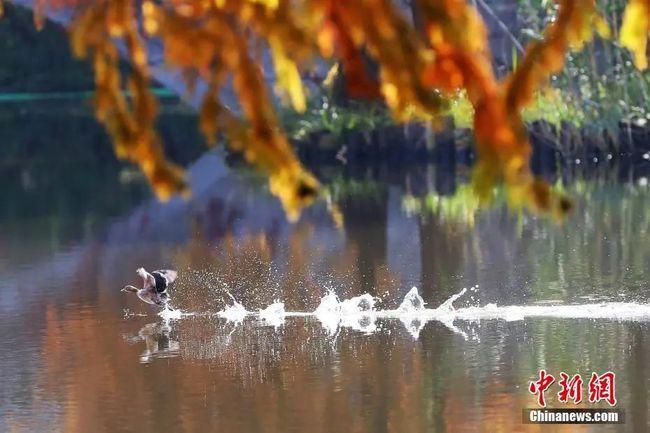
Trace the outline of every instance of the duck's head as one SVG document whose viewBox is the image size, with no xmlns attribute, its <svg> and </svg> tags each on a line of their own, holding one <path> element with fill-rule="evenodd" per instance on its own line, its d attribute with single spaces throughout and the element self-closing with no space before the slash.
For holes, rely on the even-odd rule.
<svg viewBox="0 0 650 433">
<path fill-rule="evenodd" d="M 138 291 L 139 290 L 135 287 L 130 285 L 127 285 L 121 289 L 121 292 L 128 292 L 137 293 Z"/>
</svg>

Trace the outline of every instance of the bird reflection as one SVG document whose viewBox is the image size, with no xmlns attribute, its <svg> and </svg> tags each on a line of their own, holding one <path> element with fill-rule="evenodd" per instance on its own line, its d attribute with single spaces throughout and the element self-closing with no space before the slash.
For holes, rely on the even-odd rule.
<svg viewBox="0 0 650 433">
<path fill-rule="evenodd" d="M 178 356 L 180 352 L 180 346 L 179 342 L 170 338 L 172 328 L 168 321 L 148 323 L 140 329 L 137 335 L 124 337 L 131 345 L 142 341 L 145 343 L 145 349 L 139 357 L 140 363 L 149 363 L 156 358 L 165 358 Z"/>
</svg>

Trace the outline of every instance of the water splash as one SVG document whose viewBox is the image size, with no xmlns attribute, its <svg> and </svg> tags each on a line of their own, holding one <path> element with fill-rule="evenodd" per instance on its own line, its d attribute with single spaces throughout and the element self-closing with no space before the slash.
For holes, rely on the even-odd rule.
<svg viewBox="0 0 650 433">
<path fill-rule="evenodd" d="M 454 302 L 461 297 L 468 291 L 464 287 L 461 291 L 453 295 L 441 304 L 436 310 L 441 313 L 447 313 L 451 314 L 455 311 L 455 307 L 453 305 Z M 474 286 L 470 289 L 472 289 L 479 286 Z"/>
<path fill-rule="evenodd" d="M 283 325 L 285 320 L 285 310 L 283 302 L 276 301 L 264 309 L 259 310 L 259 317 L 265 325 L 272 326 L 275 328 L 277 328 Z"/>
<path fill-rule="evenodd" d="M 371 295 L 366 293 L 362 295 L 353 297 L 353 298 L 343 300 L 340 304 L 340 314 L 344 316 L 347 315 L 355 315 L 375 312 L 374 307 L 376 300 Z"/>
<path fill-rule="evenodd" d="M 376 314 L 375 305 L 376 299 L 369 294 L 365 294 L 344 300 L 339 304 L 339 310 L 340 320 L 339 325 L 344 328 L 348 328 L 369 334 L 376 331 Z"/>
<path fill-rule="evenodd" d="M 189 316 L 194 314 L 192 313 L 182 312 L 181 310 L 173 308 L 171 305 L 168 304 L 157 314 L 161 317 L 167 322 L 171 320 L 176 320 L 180 319 L 184 316 Z"/>
<path fill-rule="evenodd" d="M 457 320 L 503 320 L 507 321 L 522 320 L 529 318 L 587 319 L 626 321 L 650 321 L 650 305 L 635 303 L 602 302 L 591 304 L 545 305 L 517 306 L 498 306 L 494 304 L 489 304 L 484 307 L 470 307 L 455 310 L 455 316 Z"/>
<path fill-rule="evenodd" d="M 426 314 L 425 301 L 420 295 L 416 286 L 414 286 L 405 296 L 399 307 L 395 310 L 399 319 L 414 339 L 418 339 L 421 332 L 427 322 Z"/>
<path fill-rule="evenodd" d="M 400 316 L 399 319 L 405 327 L 411 336 L 416 340 L 419 338 L 420 333 L 426 324 L 428 322 L 422 318 L 416 317 Z"/>
<path fill-rule="evenodd" d="M 286 311 L 284 303 L 278 300 L 268 306 L 257 311 L 249 311 L 227 291 L 232 303 L 216 315 L 237 325 L 249 317 L 257 317 L 263 325 L 272 326 L 277 329 L 285 323 L 286 318 L 295 317 L 313 317 L 317 319 L 330 336 L 336 336 L 340 330 L 345 328 L 369 334 L 377 331 L 377 320 L 400 320 L 414 339 L 418 339 L 421 331 L 428 322 L 436 320 L 464 338 L 469 339 L 468 333 L 463 330 L 464 325 L 487 320 L 519 321 L 531 318 L 583 319 L 615 320 L 620 321 L 650 321 L 650 305 L 626 302 L 603 302 L 587 304 L 563 304 L 557 303 L 517 306 L 499 306 L 495 304 L 480 306 L 457 307 L 453 304 L 468 293 L 473 294 L 478 290 L 478 285 L 468 289 L 464 289 L 451 296 L 436 308 L 428 308 L 415 286 L 410 290 L 396 309 L 376 309 L 377 299 L 367 293 L 347 299 L 340 300 L 333 291 L 328 291 L 321 299 L 317 308 L 312 312 Z M 158 314 L 166 320 L 177 320 L 183 317 L 196 314 L 181 311 L 168 307 Z M 475 302 L 474 297 L 470 296 L 470 301 Z"/>
<path fill-rule="evenodd" d="M 405 296 L 397 311 L 408 314 L 413 313 L 421 313 L 425 308 L 426 303 L 423 299 L 419 294 L 417 287 L 414 286 Z"/>
<path fill-rule="evenodd" d="M 244 306 L 235 299 L 229 291 L 225 291 L 229 296 L 233 302 L 233 304 L 228 306 L 222 311 L 218 312 L 217 315 L 218 316 L 225 319 L 229 322 L 240 323 L 246 318 L 249 313 Z"/>
<path fill-rule="evenodd" d="M 340 316 L 340 303 L 336 294 L 330 290 L 322 297 L 320 302 L 313 314 L 320 322 L 329 335 L 336 335 L 338 331 L 341 319 Z"/>
</svg>

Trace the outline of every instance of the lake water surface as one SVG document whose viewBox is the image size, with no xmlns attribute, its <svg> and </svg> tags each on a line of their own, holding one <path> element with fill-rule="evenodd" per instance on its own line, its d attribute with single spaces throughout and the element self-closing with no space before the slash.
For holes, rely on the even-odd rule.
<svg viewBox="0 0 650 433">
<path fill-rule="evenodd" d="M 392 174 L 403 181 L 374 180 L 375 176 L 335 176 L 327 189 L 343 218 L 344 228 L 337 228 L 325 200 L 308 209 L 297 224 L 288 224 L 278 203 L 266 193 L 262 181 L 225 167 L 218 154 L 206 155 L 191 168 L 194 199 L 160 205 L 141 192 L 106 175 L 100 196 L 57 184 L 57 176 L 39 183 L 40 173 L 8 172 L 13 186 L 27 197 L 49 188 L 35 203 L 14 203 L 1 215 L 0 243 L 0 432 L 388 432 L 649 431 L 650 351 L 650 188 L 645 177 L 633 176 L 626 181 L 601 179 L 573 181 L 565 187 L 576 203 L 576 212 L 563 224 L 525 214 L 513 216 L 498 199 L 492 208 L 478 213 L 458 182 L 461 199 L 414 190 L 413 184 L 436 184 L 436 167 L 424 167 L 415 174 Z M 539 426 L 522 424 L 522 409 L 537 406 L 527 386 L 542 370 L 582 374 L 586 384 L 591 372 L 616 372 L 617 407 L 626 411 L 626 424 L 616 426 Z M 180 277 L 172 291 L 173 306 L 184 314 L 165 318 L 119 288 L 137 282 L 135 268 L 177 268 Z M 329 292 L 341 301 L 366 294 L 375 298 L 374 310 L 356 315 L 253 314 L 238 320 L 218 316 L 236 301 L 252 313 L 281 301 L 288 312 L 312 313 Z M 430 310 L 419 315 L 394 312 L 414 285 Z M 468 289 L 444 315 L 430 312 L 464 288 Z M 546 392 L 550 407 L 573 407 L 557 401 L 557 386 Z M 72 164 L 63 174 L 78 169 Z"/>
</svg>

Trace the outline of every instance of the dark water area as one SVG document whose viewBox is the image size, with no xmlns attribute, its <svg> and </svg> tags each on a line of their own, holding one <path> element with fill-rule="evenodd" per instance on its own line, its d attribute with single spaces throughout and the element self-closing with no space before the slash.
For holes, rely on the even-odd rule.
<svg viewBox="0 0 650 433">
<path fill-rule="evenodd" d="M 268 193 L 264 181 L 249 172 L 228 167 L 219 151 L 204 155 L 190 167 L 193 199 L 156 203 L 139 175 L 106 155 L 67 153 L 38 162 L 32 156 L 52 153 L 62 146 L 106 139 L 89 118 L 70 116 L 67 125 L 39 116 L 2 121 L 0 132 L 4 143 L 33 143 L 34 152 L 0 159 L 3 182 L 0 217 L 0 432 L 288 432 L 292 431 L 353 432 L 439 432 L 598 431 L 647 432 L 649 427 L 649 317 L 628 314 L 648 308 L 650 267 L 650 177 L 642 164 L 623 176 L 620 170 L 579 168 L 551 180 L 575 200 L 575 213 L 563 224 L 529 214 L 511 214 L 499 193 L 492 207 L 479 211 L 466 183 L 468 171 L 461 167 L 452 172 L 437 164 L 409 166 L 318 166 L 315 171 L 325 181 L 326 197 L 307 210 L 296 224 L 288 223 L 278 202 Z M 527 386 L 541 370 L 582 374 L 586 383 L 591 372 L 615 371 L 617 407 L 625 411 L 626 424 L 605 426 L 565 425 L 539 427 L 521 423 L 522 409 L 537 406 Z M 430 308 L 435 308 L 461 290 L 479 285 L 453 303 L 457 309 L 477 307 L 475 319 L 432 320 L 416 325 L 388 316 L 330 327 L 317 317 L 248 317 L 239 323 L 216 315 L 232 304 L 231 295 L 252 313 L 280 300 L 289 312 L 313 312 L 330 290 L 342 300 L 367 293 L 377 298 L 376 310 L 395 309 L 414 285 Z M 136 283 L 135 268 L 177 268 L 180 277 L 171 290 L 173 306 L 187 315 L 167 319 L 119 288 Z M 169 115 L 177 131 L 164 132 L 168 142 L 194 149 L 198 142 L 190 134 L 191 121 Z M 478 316 L 512 305 L 522 317 L 503 311 L 503 317 L 482 319 Z M 556 385 L 546 394 L 550 407 L 573 407 L 557 401 Z M 553 314 L 553 305 L 573 305 L 562 318 Z M 337 229 L 331 207 L 339 208 L 345 225 Z M 590 316 L 591 307 L 605 302 L 607 314 Z M 610 407 L 583 402 L 578 407 Z M 191 152 L 176 157 L 193 159 Z"/>
</svg>

